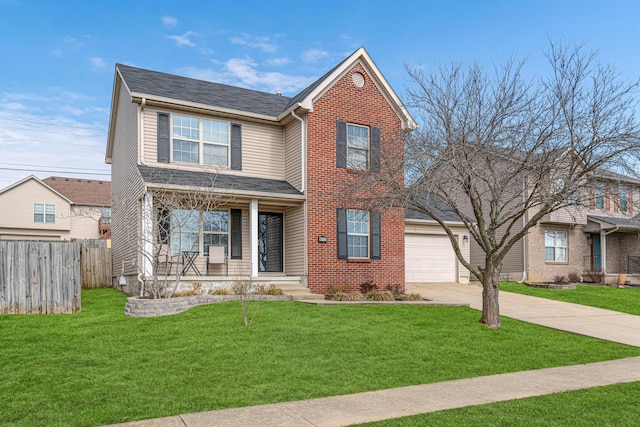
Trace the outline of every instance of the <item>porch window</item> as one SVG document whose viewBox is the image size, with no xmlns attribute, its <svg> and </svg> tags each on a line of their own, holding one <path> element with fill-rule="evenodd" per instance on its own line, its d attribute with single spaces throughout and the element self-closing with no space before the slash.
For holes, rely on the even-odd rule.
<svg viewBox="0 0 640 427">
<path fill-rule="evenodd" d="M 173 255 L 179 255 L 184 251 L 197 251 L 204 256 L 208 255 L 208 247 L 214 245 L 220 245 L 225 247 L 225 254 L 228 253 L 229 225 L 229 212 L 224 210 L 218 211 L 208 211 L 173 209 L 171 216 L 171 246 Z"/>
<path fill-rule="evenodd" d="M 545 230 L 545 260 L 553 262 L 567 262 L 567 232 L 563 231 L 555 231 Z"/>
<path fill-rule="evenodd" d="M 34 215 L 34 223 L 55 223 L 55 204 L 38 203 L 34 203 L 34 207 L 33 211 Z"/>
<path fill-rule="evenodd" d="M 172 117 L 172 132 L 173 136 L 172 143 L 173 161 L 226 167 L 229 163 L 229 122 L 206 119 L 202 119 L 195 117 L 173 114 Z"/>
<path fill-rule="evenodd" d="M 347 252 L 349 258 L 369 258 L 369 211 L 347 209 Z"/>
</svg>

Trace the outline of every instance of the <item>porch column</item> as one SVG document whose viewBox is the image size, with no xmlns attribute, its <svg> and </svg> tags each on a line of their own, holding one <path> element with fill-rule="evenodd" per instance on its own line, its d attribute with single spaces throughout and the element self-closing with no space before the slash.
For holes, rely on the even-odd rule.
<svg viewBox="0 0 640 427">
<path fill-rule="evenodd" d="M 250 274 L 253 279 L 258 277 L 258 207 L 258 200 L 253 198 L 250 202 L 250 246 L 251 250 L 250 255 Z"/>
<path fill-rule="evenodd" d="M 600 231 L 601 259 L 601 264 L 603 276 L 603 281 L 604 279 L 606 283 L 606 276 L 607 270 L 606 272 L 607 259 L 606 252 L 607 254 L 606 241 L 606 237 L 607 235 L 605 231 Z"/>
<path fill-rule="evenodd" d="M 142 273 L 144 277 L 153 277 L 153 195 L 151 192 L 147 191 L 144 197 L 142 205 L 142 237 L 141 235 L 142 243 Z"/>
</svg>

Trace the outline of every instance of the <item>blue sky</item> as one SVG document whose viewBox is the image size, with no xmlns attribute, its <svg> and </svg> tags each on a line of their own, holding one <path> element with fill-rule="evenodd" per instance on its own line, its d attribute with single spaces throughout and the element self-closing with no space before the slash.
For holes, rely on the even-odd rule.
<svg viewBox="0 0 640 427">
<path fill-rule="evenodd" d="M 407 83 L 404 65 L 432 68 L 444 63 L 480 61 L 489 65 L 513 55 L 528 56 L 527 72 L 533 76 L 545 72 L 544 54 L 549 40 L 589 40 L 589 47 L 601 50 L 600 60 L 615 63 L 625 79 L 636 79 L 640 76 L 639 31 L 640 1 L 518 1 L 323 1 L 319 2 L 211 1 L 52 1 L 0 0 L 0 155 L 0 189 L 32 174 L 42 178 L 54 175 L 110 180 L 104 158 L 115 62 L 139 67 L 292 96 L 358 48 L 363 45 L 399 96 L 403 98 Z"/>
</svg>

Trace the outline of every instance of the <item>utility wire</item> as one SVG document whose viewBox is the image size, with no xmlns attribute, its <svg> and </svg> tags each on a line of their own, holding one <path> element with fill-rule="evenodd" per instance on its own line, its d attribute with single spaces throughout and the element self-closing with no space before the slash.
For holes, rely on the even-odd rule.
<svg viewBox="0 0 640 427">
<path fill-rule="evenodd" d="M 103 129 L 97 128 L 85 127 L 69 125 L 58 124 L 43 122 L 26 120 L 9 118 L 5 117 L 0 117 L 0 120 L 3 120 L 20 122 L 45 125 L 52 126 L 65 127 L 77 129 L 92 130 L 94 130 L 106 133 L 107 132 Z"/>
<path fill-rule="evenodd" d="M 58 170 L 44 170 L 30 169 L 12 168 L 0 167 L 0 170 L 24 171 L 33 172 L 59 173 L 64 171 Z M 82 172 L 73 172 L 74 174 L 89 175 L 94 175 L 109 176 L 112 174 L 108 173 L 102 173 Z"/>
<path fill-rule="evenodd" d="M 53 144 L 66 145 L 83 146 L 97 148 L 104 148 L 101 146 L 97 145 L 83 144 L 67 142 L 48 141 L 40 140 L 36 140 L 20 138 L 9 137 L 11 140 L 18 141 L 32 142 L 39 143 Z M 0 141 L 1 142 L 10 142 L 8 141 Z"/>
<path fill-rule="evenodd" d="M 60 132 L 52 131 L 41 129 L 32 129 L 21 127 L 12 127 L 8 126 L 0 125 L 0 128 L 7 129 L 12 129 L 25 131 L 30 132 L 42 132 L 54 134 L 59 134 L 75 136 L 80 137 L 87 137 L 87 135 L 83 135 L 65 132 Z"/>
<path fill-rule="evenodd" d="M 51 168 L 70 169 L 79 170 L 92 171 L 103 172 L 104 170 L 105 169 L 87 168 L 82 168 L 62 166 L 48 165 L 25 164 L 13 163 L 6 163 L 0 162 L 0 165 L 13 166 L 31 167 L 46 168 Z"/>
</svg>

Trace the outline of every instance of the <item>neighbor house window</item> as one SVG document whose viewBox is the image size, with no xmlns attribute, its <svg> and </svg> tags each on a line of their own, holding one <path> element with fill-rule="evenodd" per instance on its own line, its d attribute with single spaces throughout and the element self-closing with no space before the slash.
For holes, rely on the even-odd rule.
<svg viewBox="0 0 640 427">
<path fill-rule="evenodd" d="M 555 262 L 567 262 L 567 232 L 563 231 L 555 231 L 545 230 L 545 260 Z"/>
<path fill-rule="evenodd" d="M 596 186 L 595 191 L 594 189 L 595 202 L 594 204 L 596 209 L 604 209 L 604 188 L 601 186 Z"/>
<path fill-rule="evenodd" d="M 619 198 L 618 203 L 619 211 L 625 213 L 628 211 L 628 196 L 627 189 L 625 188 L 620 188 L 619 191 Z"/>
<path fill-rule="evenodd" d="M 39 223 L 55 223 L 55 204 L 38 203 L 34 203 L 34 222 Z"/>
<path fill-rule="evenodd" d="M 229 160 L 229 123 L 226 122 L 174 114 L 172 116 L 172 127 L 173 161 L 180 162 L 194 163 L 217 166 L 228 166 Z"/>
<path fill-rule="evenodd" d="M 367 170 L 369 163 L 369 128 L 367 127 L 350 124 L 347 124 L 347 167 L 352 169 Z"/>
<path fill-rule="evenodd" d="M 347 253 L 349 258 L 365 258 L 369 257 L 369 211 L 359 210 L 347 209 Z"/>
<path fill-rule="evenodd" d="M 214 245 L 224 246 L 226 254 L 229 240 L 229 211 L 206 211 L 174 209 L 171 214 L 171 246 L 173 255 L 178 255 L 185 251 L 196 251 L 204 255 L 208 255 L 208 247 Z"/>
</svg>

